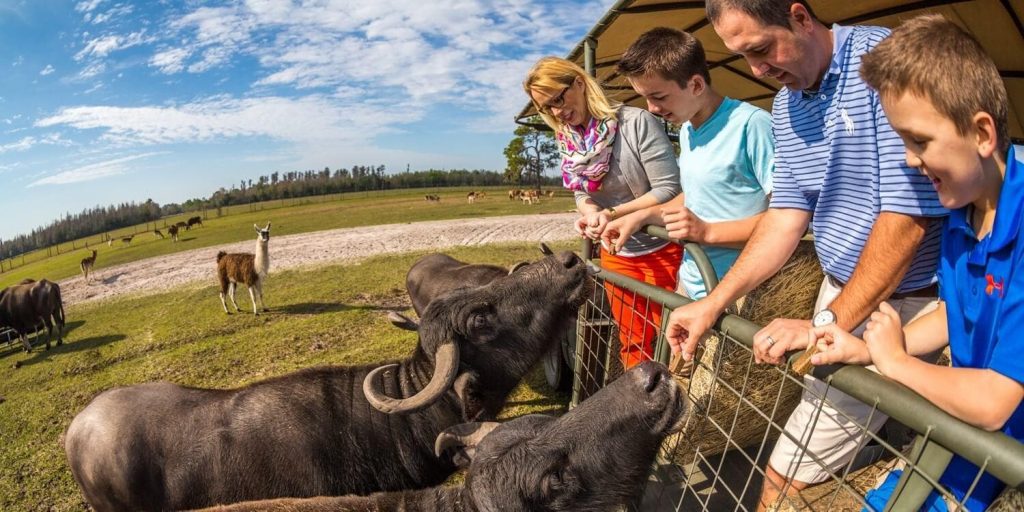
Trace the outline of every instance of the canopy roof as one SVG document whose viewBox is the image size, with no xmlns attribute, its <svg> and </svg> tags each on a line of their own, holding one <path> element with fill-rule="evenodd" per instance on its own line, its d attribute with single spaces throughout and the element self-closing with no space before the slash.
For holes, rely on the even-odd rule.
<svg viewBox="0 0 1024 512">
<path fill-rule="evenodd" d="M 755 78 L 745 60 L 728 51 L 706 18 L 704 1 L 620 0 L 597 23 L 590 32 L 566 57 L 583 67 L 584 63 L 584 43 L 589 38 L 596 41 L 595 71 L 598 79 L 611 97 L 630 105 L 646 108 L 645 103 L 614 70 L 618 60 L 632 42 L 647 30 L 659 26 L 680 28 L 693 34 L 702 41 L 711 70 L 712 81 L 719 92 L 728 96 L 750 102 L 768 110 L 779 85 L 773 81 Z M 1024 26 L 1024 0 L 935 0 L 927 1 L 871 0 L 808 0 L 816 16 L 826 24 L 865 24 L 892 27 L 909 18 L 925 12 L 938 12 L 961 25 L 974 35 L 993 58 L 1003 76 L 1010 99 L 1010 135 L 1018 143 L 1024 141 Z M 530 124 L 530 118 L 537 113 L 530 102 L 515 119 L 522 124 Z"/>
</svg>

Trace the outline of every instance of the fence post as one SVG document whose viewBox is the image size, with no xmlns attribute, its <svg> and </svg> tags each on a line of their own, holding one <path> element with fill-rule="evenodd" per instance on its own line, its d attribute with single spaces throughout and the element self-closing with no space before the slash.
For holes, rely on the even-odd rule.
<svg viewBox="0 0 1024 512">
<path fill-rule="evenodd" d="M 945 470 L 953 455 L 950 451 L 930 440 L 927 435 L 917 435 L 910 459 L 914 463 L 905 469 L 901 475 L 892 496 L 885 508 L 885 512 L 897 510 L 919 510 L 934 488 L 922 474 L 922 472 L 936 482 Z"/>
</svg>

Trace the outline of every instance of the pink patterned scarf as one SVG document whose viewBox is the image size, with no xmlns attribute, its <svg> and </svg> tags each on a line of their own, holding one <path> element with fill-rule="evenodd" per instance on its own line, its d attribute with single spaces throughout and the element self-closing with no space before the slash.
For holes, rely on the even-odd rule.
<svg viewBox="0 0 1024 512">
<path fill-rule="evenodd" d="M 557 133 L 557 139 L 562 160 L 563 187 L 574 191 L 579 190 L 589 193 L 600 189 L 601 183 L 608 171 L 614 141 L 617 131 L 617 120 L 614 118 L 602 120 L 592 118 L 581 132 L 574 127 Z"/>
</svg>

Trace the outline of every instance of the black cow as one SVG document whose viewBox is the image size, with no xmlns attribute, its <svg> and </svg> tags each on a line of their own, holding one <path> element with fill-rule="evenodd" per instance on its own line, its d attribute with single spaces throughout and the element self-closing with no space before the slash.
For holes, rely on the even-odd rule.
<svg viewBox="0 0 1024 512">
<path fill-rule="evenodd" d="M 586 266 L 576 255 L 567 252 L 530 265 L 526 269 L 482 287 L 462 289 L 433 301 L 424 313 L 419 331 L 419 344 L 410 359 L 376 368 L 372 366 L 312 368 L 233 390 L 191 389 L 168 383 L 151 383 L 110 390 L 99 395 L 72 421 L 65 436 L 65 448 L 74 477 L 94 510 L 171 510 L 256 499 L 356 494 L 440 485 L 457 467 L 433 456 L 433 441 L 443 430 L 460 422 L 494 418 L 515 386 L 561 334 L 585 296 Z"/>
<path fill-rule="evenodd" d="M 425 256 L 416 261 L 407 273 L 406 287 L 415 312 L 421 316 L 431 300 L 457 289 L 475 286 L 481 286 L 518 271 L 527 266 L 527 262 L 516 263 L 510 270 L 499 266 L 484 264 L 470 264 L 462 262 L 444 254 L 437 253 Z M 416 322 L 398 313 L 392 313 L 388 316 L 393 324 L 403 329 L 416 330 L 418 326 Z M 547 256 L 554 254 L 545 244 L 540 243 L 541 252 Z"/>
<path fill-rule="evenodd" d="M 48 332 L 45 348 L 50 349 L 54 325 L 57 327 L 58 346 L 63 344 L 62 334 L 65 323 L 65 317 L 59 285 L 44 279 L 37 282 L 31 279 L 26 279 L 19 284 L 0 290 L 0 327 L 9 327 L 17 332 L 27 352 L 31 351 L 32 347 L 28 340 L 28 335 L 37 331 L 44 325 Z"/>
<path fill-rule="evenodd" d="M 637 366 L 559 419 L 538 415 L 525 416 L 502 424 L 463 424 L 448 429 L 438 437 L 435 448 L 441 457 L 453 456 L 460 465 L 469 463 L 464 485 L 439 487 L 418 491 L 379 493 L 366 497 L 290 499 L 243 503 L 210 509 L 206 512 L 250 512 L 254 511 L 307 512 L 345 511 L 350 512 L 407 511 L 495 512 L 616 511 L 631 502 L 641 489 L 659 447 L 666 436 L 680 427 L 685 410 L 684 394 L 663 365 L 649 361 Z"/>
<path fill-rule="evenodd" d="M 192 226 L 197 225 L 201 227 L 203 226 L 202 216 L 195 216 L 188 219 L 186 227 L 187 230 L 190 230 Z"/>
</svg>

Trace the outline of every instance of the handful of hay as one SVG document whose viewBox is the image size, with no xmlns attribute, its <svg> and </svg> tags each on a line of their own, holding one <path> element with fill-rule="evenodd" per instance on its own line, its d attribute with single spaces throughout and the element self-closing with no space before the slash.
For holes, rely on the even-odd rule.
<svg viewBox="0 0 1024 512">
<path fill-rule="evenodd" d="M 688 464 L 698 450 L 704 456 L 711 456 L 732 448 L 743 448 L 766 439 L 773 440 L 780 434 L 777 428 L 769 428 L 769 421 L 782 425 L 798 402 L 802 390 L 797 379 L 775 366 L 754 364 L 752 350 L 742 343 L 716 332 L 707 337 L 698 353 L 690 377 L 676 375 L 687 386 L 692 406 L 683 430 L 670 439 L 666 447 L 674 447 L 672 457 L 679 464 Z M 776 318 L 807 318 L 811 316 L 823 276 L 812 240 L 802 240 L 791 258 L 777 274 L 739 300 L 731 312 L 762 325 Z"/>
</svg>

